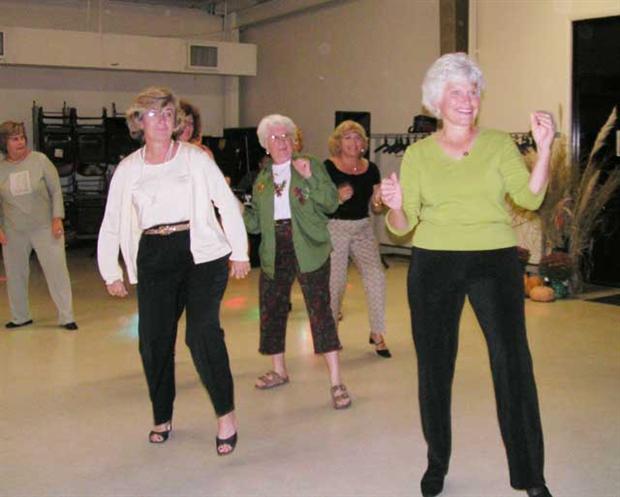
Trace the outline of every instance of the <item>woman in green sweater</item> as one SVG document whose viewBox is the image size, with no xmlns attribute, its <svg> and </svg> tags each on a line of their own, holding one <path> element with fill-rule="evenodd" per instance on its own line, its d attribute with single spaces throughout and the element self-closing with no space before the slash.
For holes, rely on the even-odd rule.
<svg viewBox="0 0 620 497">
<path fill-rule="evenodd" d="M 548 175 L 550 150 L 555 132 L 552 117 L 542 111 L 531 115 L 532 133 L 538 149 L 538 159 L 530 174 L 509 135 L 498 131 L 478 128 L 476 122 L 484 82 L 479 68 L 465 53 L 443 55 L 428 70 L 423 85 L 423 104 L 444 123 L 440 131 L 408 148 L 402 162 L 399 182 L 395 174 L 382 181 L 382 201 L 391 209 L 387 216 L 388 229 L 401 235 L 414 229 L 412 255 L 408 278 L 408 292 L 413 335 L 418 361 L 419 399 L 423 432 L 428 445 L 428 467 L 421 481 L 422 494 L 426 497 L 441 494 L 451 452 L 451 392 L 458 342 L 459 321 L 465 298 L 469 299 L 487 342 L 495 390 L 500 428 L 507 454 L 512 487 L 526 491 L 529 497 L 550 497 L 543 474 L 543 439 L 537 395 L 525 325 L 522 272 L 517 256 L 516 241 L 504 197 L 508 193 L 516 203 L 528 209 L 537 209 L 544 196 Z"/>
<path fill-rule="evenodd" d="M 288 315 L 291 289 L 294 279 L 298 279 L 304 296 L 309 317 L 315 353 L 323 355 L 329 371 L 332 403 L 335 410 L 351 406 L 351 399 L 340 377 L 339 354 L 341 347 L 331 310 L 329 289 L 331 244 L 327 224 L 327 215 L 338 208 L 338 193 L 324 167 L 317 159 L 308 156 L 300 157 L 293 155 L 297 127 L 289 117 L 273 114 L 263 118 L 257 128 L 259 142 L 267 151 L 271 159 L 258 175 L 253 186 L 251 206 L 244 210 L 244 218 L 248 233 L 261 234 L 259 253 L 261 264 L 259 288 L 260 312 L 260 353 L 271 356 L 273 369 L 259 377 L 255 385 L 259 389 L 270 389 L 288 383 L 289 378 L 284 356 L 286 326 Z"/>
</svg>

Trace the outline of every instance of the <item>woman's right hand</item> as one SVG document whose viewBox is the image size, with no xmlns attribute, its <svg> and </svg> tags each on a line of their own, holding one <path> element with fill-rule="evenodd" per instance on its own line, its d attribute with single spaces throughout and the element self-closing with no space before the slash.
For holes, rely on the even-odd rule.
<svg viewBox="0 0 620 497">
<path fill-rule="evenodd" d="M 111 296 L 121 297 L 122 298 L 127 296 L 128 294 L 127 290 L 122 280 L 117 280 L 110 284 L 106 284 L 106 288 L 108 292 Z"/>
<path fill-rule="evenodd" d="M 384 205 L 393 210 L 402 210 L 402 190 L 397 176 L 394 172 L 388 177 L 383 179 L 380 186 L 381 194 L 381 198 Z"/>
<path fill-rule="evenodd" d="M 349 200 L 353 195 L 353 187 L 348 183 L 344 183 L 340 185 L 339 184 L 338 189 L 339 203 L 343 203 Z"/>
<path fill-rule="evenodd" d="M 7 242 L 8 241 L 4 232 L 0 228 L 0 245 L 5 245 Z"/>
</svg>

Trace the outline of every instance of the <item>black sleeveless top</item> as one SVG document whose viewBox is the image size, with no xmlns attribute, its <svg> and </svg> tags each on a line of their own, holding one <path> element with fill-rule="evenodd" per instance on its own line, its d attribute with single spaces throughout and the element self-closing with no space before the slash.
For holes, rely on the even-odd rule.
<svg viewBox="0 0 620 497">
<path fill-rule="evenodd" d="M 367 170 L 362 174 L 347 174 L 339 170 L 331 160 L 328 159 L 324 161 L 327 171 L 336 187 L 338 187 L 346 183 L 350 184 L 353 189 L 353 194 L 351 198 L 340 205 L 336 211 L 330 216 L 332 219 L 351 220 L 359 220 L 369 217 L 369 204 L 373 191 L 374 185 L 379 184 L 381 180 L 378 168 L 374 163 L 370 162 Z"/>
</svg>

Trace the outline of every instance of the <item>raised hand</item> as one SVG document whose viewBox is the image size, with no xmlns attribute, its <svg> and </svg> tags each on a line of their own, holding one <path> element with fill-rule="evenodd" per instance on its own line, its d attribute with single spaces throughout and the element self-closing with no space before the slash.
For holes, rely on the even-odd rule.
<svg viewBox="0 0 620 497">
<path fill-rule="evenodd" d="M 530 116 L 532 135 L 536 144 L 538 151 L 549 151 L 555 135 L 555 127 L 552 115 L 550 113 L 543 111 L 532 112 Z"/>
<path fill-rule="evenodd" d="M 397 176 L 394 172 L 388 177 L 383 179 L 380 187 L 381 195 L 381 199 L 384 205 L 391 209 L 396 210 L 402 209 L 402 190 Z"/>
<path fill-rule="evenodd" d="M 353 188 L 349 183 L 344 183 L 338 186 L 338 194 L 340 203 L 343 203 L 347 201 L 352 197 L 353 193 L 354 193 Z"/>
<path fill-rule="evenodd" d="M 307 179 L 312 175 L 311 167 L 309 159 L 305 158 L 299 158 L 292 161 L 294 167 L 301 176 Z"/>
</svg>

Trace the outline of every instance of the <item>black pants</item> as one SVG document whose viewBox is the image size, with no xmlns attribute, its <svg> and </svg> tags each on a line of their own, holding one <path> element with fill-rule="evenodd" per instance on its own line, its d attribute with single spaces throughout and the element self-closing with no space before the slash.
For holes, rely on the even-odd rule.
<svg viewBox="0 0 620 497">
<path fill-rule="evenodd" d="M 137 263 L 138 274 L 139 347 L 153 408 L 154 424 L 160 424 L 172 419 L 175 390 L 174 355 L 178 321 L 184 309 L 186 310 L 186 343 L 190 350 L 197 371 L 208 392 L 217 415 L 221 416 L 234 410 L 233 383 L 226 346 L 219 319 L 220 304 L 228 281 L 228 256 L 208 262 L 195 265 L 190 250 L 189 230 L 165 236 L 143 235 L 140 241 Z"/>
<path fill-rule="evenodd" d="M 436 473 L 447 473 L 451 449 L 451 393 L 458 342 L 459 323 L 465 297 L 468 297 L 485 337 L 489 353 L 500 428 L 508 459 L 511 485 L 517 489 L 526 489 L 543 484 L 544 447 L 537 395 L 525 324 L 522 270 L 518 261 L 516 247 L 504 249 L 481 251 L 438 251 L 413 248 L 408 277 L 408 293 L 414 341 L 418 358 L 419 398 L 423 431 L 428 445 L 428 466 Z"/>
</svg>

